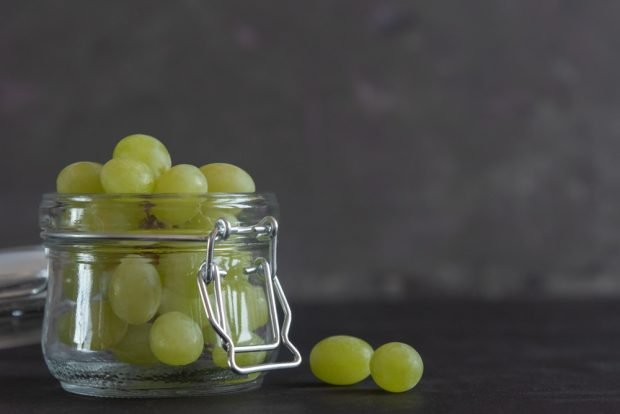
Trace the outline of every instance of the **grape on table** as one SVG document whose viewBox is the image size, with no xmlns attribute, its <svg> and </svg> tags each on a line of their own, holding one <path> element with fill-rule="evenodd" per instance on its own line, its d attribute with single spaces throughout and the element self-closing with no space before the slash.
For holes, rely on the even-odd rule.
<svg viewBox="0 0 620 414">
<path fill-rule="evenodd" d="M 334 385 L 351 385 L 361 381 L 368 377 L 370 373 L 369 364 L 370 359 L 373 353 L 373 348 L 366 342 L 359 338 L 345 335 L 339 335 L 326 338 L 316 344 L 313 348 L 310 354 L 310 366 L 311 370 L 316 377 L 322 381 Z"/>
<path fill-rule="evenodd" d="M 386 391 L 398 393 L 407 391 L 413 388 L 421 379 L 423 372 L 423 363 L 421 358 L 417 351 L 412 347 L 406 344 L 398 342 L 392 342 L 383 345 L 376 350 L 371 358 L 370 365 L 371 376 L 377 385 Z"/>
</svg>

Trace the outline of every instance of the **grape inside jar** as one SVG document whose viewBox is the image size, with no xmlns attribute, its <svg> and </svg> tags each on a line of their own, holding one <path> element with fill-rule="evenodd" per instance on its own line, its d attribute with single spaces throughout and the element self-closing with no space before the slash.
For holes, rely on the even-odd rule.
<svg viewBox="0 0 620 414">
<path fill-rule="evenodd" d="M 180 241 L 162 236 L 188 236 L 209 234 L 218 218 L 223 217 L 233 225 L 252 226 L 268 215 L 278 218 L 278 206 L 274 195 L 266 193 L 150 194 L 145 195 L 73 194 L 49 193 L 42 198 L 40 219 L 49 261 L 49 284 L 43 335 L 43 347 L 45 360 L 51 372 L 67 391 L 94 396 L 128 397 L 198 395 L 245 390 L 260 387 L 264 374 L 260 372 L 244 375 L 236 374 L 227 366 L 226 351 L 205 312 L 198 289 L 197 274 L 206 257 L 206 247 L 203 241 Z M 237 234 L 215 245 L 213 259 L 223 274 L 221 291 L 230 337 L 239 345 L 259 345 L 273 337 L 264 282 L 258 274 L 247 274 L 245 270 L 254 266 L 256 259 L 269 257 L 270 241 L 250 234 Z M 275 350 L 238 354 L 236 360 L 240 366 L 267 363 L 275 358 Z M 211 298 L 214 293 L 211 283 L 208 291 Z"/>
</svg>

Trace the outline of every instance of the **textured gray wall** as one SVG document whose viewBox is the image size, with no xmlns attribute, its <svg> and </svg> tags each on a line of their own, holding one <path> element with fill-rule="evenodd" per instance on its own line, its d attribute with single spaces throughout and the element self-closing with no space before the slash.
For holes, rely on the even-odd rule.
<svg viewBox="0 0 620 414">
<path fill-rule="evenodd" d="M 290 294 L 298 299 L 443 294 L 494 297 L 533 295 L 571 296 L 620 294 L 620 82 L 620 3 L 611 1 L 355 1 L 166 1 L 98 2 L 45 0 L 0 2 L 0 133 L 2 144 L 0 217 L 4 218 L 0 238 L 2 246 L 37 242 L 36 207 L 41 193 L 52 190 L 56 173 L 67 163 L 82 159 L 106 160 L 116 140 L 129 133 L 144 131 L 165 141 L 176 162 L 197 163 L 224 161 L 240 164 L 253 174 L 260 189 L 277 192 L 282 208 L 281 273 Z"/>
</svg>

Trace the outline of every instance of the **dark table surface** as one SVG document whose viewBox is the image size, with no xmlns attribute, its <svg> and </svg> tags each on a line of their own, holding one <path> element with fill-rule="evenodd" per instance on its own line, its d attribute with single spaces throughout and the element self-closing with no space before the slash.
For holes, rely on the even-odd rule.
<svg viewBox="0 0 620 414">
<path fill-rule="evenodd" d="M 199 398 L 130 400 L 81 397 L 65 392 L 47 370 L 39 347 L 34 345 L 0 351 L 0 413 L 60 413 L 73 412 L 156 413 L 160 412 L 197 413 L 386 413 L 397 412 L 530 413 L 534 412 L 557 413 L 620 413 L 620 301 L 587 302 L 518 302 L 502 303 L 447 301 L 427 301 L 396 304 L 364 303 L 341 305 L 295 305 L 292 336 L 306 358 L 313 343 L 327 335 L 347 333 L 365 338 L 375 347 L 390 341 L 402 341 L 412 344 L 424 358 L 425 373 L 418 386 L 408 393 L 392 394 L 379 391 L 370 379 L 352 387 L 332 387 L 321 384 L 311 376 L 306 360 L 301 368 L 269 374 L 262 389 L 245 393 Z"/>
</svg>

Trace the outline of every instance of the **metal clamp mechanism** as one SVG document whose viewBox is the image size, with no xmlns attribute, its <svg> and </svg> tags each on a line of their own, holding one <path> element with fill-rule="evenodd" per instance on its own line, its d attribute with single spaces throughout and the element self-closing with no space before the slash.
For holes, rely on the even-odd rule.
<svg viewBox="0 0 620 414">
<path fill-rule="evenodd" d="M 217 220 L 213 229 L 206 240 L 207 253 L 205 262 L 201 266 L 197 275 L 197 281 L 202 303 L 210 323 L 223 342 L 223 347 L 228 351 L 228 365 L 237 374 L 248 374 L 257 372 L 296 367 L 300 365 L 302 359 L 300 353 L 288 338 L 291 322 L 291 311 L 277 276 L 277 264 L 276 260 L 278 224 L 275 218 L 269 216 L 252 226 L 231 226 L 230 222 L 222 218 Z M 257 238 L 270 237 L 269 260 L 261 257 L 256 259 L 253 267 L 249 267 L 244 270 L 246 274 L 257 273 L 263 275 L 268 306 L 269 322 L 273 335 L 270 342 L 260 345 L 251 345 L 243 346 L 234 344 L 227 321 L 222 293 L 222 279 L 224 272 L 220 270 L 214 261 L 214 245 L 219 240 L 225 240 L 232 234 L 255 234 Z M 237 365 L 235 357 L 237 353 L 250 352 L 269 351 L 277 348 L 283 343 L 293 355 L 293 361 L 267 363 L 241 367 Z M 283 323 L 280 329 L 278 313 L 276 306 L 276 297 L 283 314 Z M 214 305 L 209 295 L 207 289 L 208 283 L 214 283 Z"/>
</svg>

